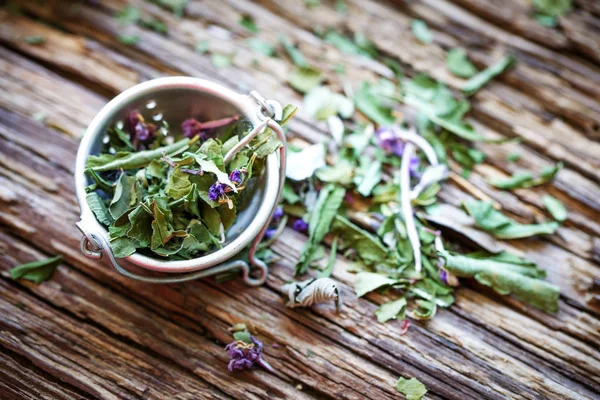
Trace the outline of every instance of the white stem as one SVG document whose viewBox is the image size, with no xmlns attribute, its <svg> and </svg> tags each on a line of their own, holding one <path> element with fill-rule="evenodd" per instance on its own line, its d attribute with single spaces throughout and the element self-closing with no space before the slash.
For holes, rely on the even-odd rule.
<svg viewBox="0 0 600 400">
<path fill-rule="evenodd" d="M 265 129 L 271 119 L 267 118 L 258 125 L 249 133 L 245 136 L 231 149 L 227 153 L 224 158 L 224 164 L 228 165 L 235 155 L 238 152 L 247 145 L 259 134 Z"/>
<path fill-rule="evenodd" d="M 421 249 L 420 241 L 416 227 L 410 195 L 411 190 L 410 183 L 410 160 L 414 153 L 415 147 L 411 141 L 408 142 L 404 148 L 401 164 L 400 175 L 400 186 L 401 208 L 409 240 L 413 251 L 413 255 L 415 262 L 415 270 L 420 273 L 422 266 L 421 254 L 420 247 Z"/>
<path fill-rule="evenodd" d="M 439 164 L 436 153 L 433 148 L 428 141 L 418 134 L 416 132 L 413 127 L 411 130 L 407 131 L 400 129 L 397 130 L 399 137 L 404 141 L 412 143 L 424 152 L 429 162 L 433 167 Z"/>
</svg>

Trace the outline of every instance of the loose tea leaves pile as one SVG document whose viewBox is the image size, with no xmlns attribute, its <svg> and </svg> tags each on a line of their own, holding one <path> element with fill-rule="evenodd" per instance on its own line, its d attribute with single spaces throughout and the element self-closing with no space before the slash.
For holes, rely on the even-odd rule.
<svg viewBox="0 0 600 400">
<path fill-rule="evenodd" d="M 169 260 L 191 259 L 222 246 L 227 231 L 236 220 L 238 207 L 246 200 L 245 192 L 251 192 L 257 177 L 261 175 L 266 157 L 282 146 L 272 131 L 264 125 L 254 129 L 265 129 L 226 164 L 225 155 L 253 128 L 239 116 L 201 122 L 191 117 L 182 123 L 180 131 L 174 131 L 165 121 L 160 125 L 147 122 L 138 111 L 131 111 L 125 122 L 108 130 L 104 146 L 99 154 L 88 157 L 85 171 L 94 183 L 86 188 L 88 204 L 98 220 L 108 228 L 111 247 L 116 257 L 123 258 L 139 250 L 153 257 L 164 257 Z M 284 123 L 295 111 L 295 107 L 288 106 L 284 110 Z"/>
</svg>

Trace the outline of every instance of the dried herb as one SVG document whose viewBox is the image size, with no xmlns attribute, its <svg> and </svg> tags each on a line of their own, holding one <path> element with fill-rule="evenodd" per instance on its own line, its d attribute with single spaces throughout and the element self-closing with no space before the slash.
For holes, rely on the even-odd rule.
<svg viewBox="0 0 600 400">
<path fill-rule="evenodd" d="M 477 226 L 490 233 L 495 237 L 502 239 L 513 239 L 524 238 L 544 234 L 551 234 L 555 232 L 558 227 L 558 223 L 552 222 L 537 224 L 521 224 L 508 218 L 498 211 L 494 209 L 492 202 L 474 201 L 468 201 L 463 204 L 468 213 L 474 218 Z"/>
<path fill-rule="evenodd" d="M 345 193 L 345 189 L 331 185 L 327 185 L 321 191 L 313 210 L 311 212 L 309 220 L 309 237 L 302 250 L 301 255 L 295 270 L 296 274 L 304 273 L 309 264 L 313 261 L 315 254 L 318 245 L 328 232 L 333 221 L 342 203 Z"/>
<path fill-rule="evenodd" d="M 493 64 L 484 70 L 471 77 L 462 87 L 462 91 L 469 96 L 473 94 L 489 81 L 496 76 L 500 74 L 510 67 L 516 63 L 516 58 L 513 56 L 507 56 L 494 64 Z"/>
<path fill-rule="evenodd" d="M 469 78 L 476 74 L 477 70 L 473 64 L 468 60 L 467 55 L 465 50 L 460 48 L 455 48 L 449 50 L 447 57 L 447 66 L 450 72 L 455 75 L 459 77 L 465 78 Z"/>
<path fill-rule="evenodd" d="M 548 211 L 556 221 L 563 222 L 567 217 L 567 211 L 564 205 L 558 200 L 552 196 L 548 195 L 543 195 L 542 200 L 544 205 Z"/>
<path fill-rule="evenodd" d="M 396 300 L 385 303 L 380 306 L 375 312 L 379 323 L 384 323 L 393 319 L 405 319 L 405 311 L 407 303 L 405 297 L 401 297 Z"/>
<path fill-rule="evenodd" d="M 140 37 L 136 35 L 126 34 L 120 34 L 118 38 L 120 42 L 128 46 L 132 46 L 138 43 L 141 39 Z"/>
<path fill-rule="evenodd" d="M 533 0 L 533 5 L 535 12 L 533 18 L 539 23 L 544 26 L 551 27 L 556 27 L 558 24 L 558 18 L 568 13 L 572 7 L 572 0 Z"/>
<path fill-rule="evenodd" d="M 402 377 L 400 377 L 396 385 L 396 389 L 402 394 L 406 396 L 406 400 L 420 400 L 427 393 L 427 389 L 425 387 L 420 381 L 415 378 L 406 379 Z"/>
<path fill-rule="evenodd" d="M 271 44 L 258 38 L 248 38 L 247 42 L 250 49 L 257 52 L 265 55 L 270 57 L 275 54 L 275 47 Z"/>
<path fill-rule="evenodd" d="M 229 165 L 225 165 L 224 156 L 239 140 L 239 136 L 249 133 L 243 131 L 247 125 L 237 116 L 213 121 L 201 122 L 193 118 L 183 121 L 180 131 L 171 130 L 166 123 L 161 128 L 145 121 L 141 114 L 134 110 L 127 117 L 124 123 L 108 130 L 108 138 L 100 154 L 87 157 L 86 172 L 94 183 L 86 188 L 88 205 L 100 223 L 108 228 L 111 248 L 116 257 L 121 258 L 140 251 L 155 257 L 164 257 L 171 260 L 190 259 L 220 247 L 228 230 L 236 220 L 238 204 L 248 187 L 252 188 L 264 165 L 263 159 L 281 145 L 268 128 L 259 134 L 249 146 L 239 151 Z M 295 107 L 285 107 L 282 124 L 294 113 Z M 256 146 L 251 145 L 258 140 L 263 144 Z"/>
<path fill-rule="evenodd" d="M 492 185 L 500 189 L 511 190 L 521 188 L 528 188 L 544 184 L 553 180 L 556 175 L 563 167 L 563 163 L 559 161 L 556 165 L 547 167 L 542 170 L 539 177 L 535 177 L 529 172 L 518 172 L 514 174 L 508 179 L 490 179 L 488 182 Z"/>
<path fill-rule="evenodd" d="M 43 36 L 39 35 L 32 35 L 30 36 L 25 36 L 23 40 L 28 44 L 31 45 L 41 45 L 45 43 L 47 39 Z"/>
<path fill-rule="evenodd" d="M 12 279 L 23 279 L 31 281 L 38 284 L 51 278 L 58 266 L 62 263 L 63 259 L 61 255 L 60 255 L 46 259 L 35 261 L 17 266 L 11 269 L 10 272 Z"/>
<path fill-rule="evenodd" d="M 390 108 L 381 103 L 381 98 L 374 94 L 371 87 L 367 82 L 363 82 L 360 88 L 355 94 L 354 101 L 356 107 L 370 119 L 374 122 L 380 125 L 390 125 L 394 123 L 395 119 Z"/>
<path fill-rule="evenodd" d="M 295 67 L 288 76 L 288 83 L 295 89 L 303 93 L 307 93 L 314 88 L 320 85 L 324 78 L 323 74 L 318 69 L 311 67 Z"/>
<path fill-rule="evenodd" d="M 243 15 L 239 22 L 241 26 L 242 26 L 252 33 L 257 33 L 260 31 L 259 30 L 252 16 L 248 15 Z"/>
<path fill-rule="evenodd" d="M 535 307 L 547 312 L 558 312 L 559 287 L 538 279 L 546 275 L 543 271 L 534 266 L 501 262 L 492 259 L 476 258 L 460 255 L 454 255 L 448 252 L 440 252 L 441 256 L 445 259 L 444 268 L 459 277 L 473 277 L 480 283 L 490 287 L 502 295 L 514 294 L 517 298 Z"/>
<path fill-rule="evenodd" d="M 232 65 L 233 61 L 233 55 L 225 54 L 213 54 L 211 57 L 211 61 L 212 65 L 216 68 L 226 68 Z"/>
<path fill-rule="evenodd" d="M 286 36 L 280 34 L 279 39 L 287 53 L 290 58 L 295 65 L 302 68 L 308 68 L 309 66 L 304 56 L 303 55 Z"/>
<path fill-rule="evenodd" d="M 416 19 L 411 21 L 411 28 L 414 36 L 420 41 L 424 43 L 431 43 L 433 40 L 433 35 L 424 21 Z"/>
<path fill-rule="evenodd" d="M 376 273 L 364 272 L 360 272 L 357 276 L 355 286 L 355 291 L 357 296 L 361 297 L 372 291 L 388 286 L 398 283 L 398 279 L 393 279 L 381 274 Z"/>
</svg>

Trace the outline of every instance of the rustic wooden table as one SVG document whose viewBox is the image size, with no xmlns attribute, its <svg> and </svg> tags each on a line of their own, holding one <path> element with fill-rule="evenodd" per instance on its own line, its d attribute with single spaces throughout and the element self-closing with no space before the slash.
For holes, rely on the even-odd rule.
<svg viewBox="0 0 600 400">
<path fill-rule="evenodd" d="M 378 2 L 348 1 L 347 15 L 337 14 L 330 1 L 310 10 L 300 1 L 190 1 L 182 19 L 146 1 L 104 0 L 83 2 L 24 2 L 21 14 L 0 8 L 0 269 L 0 399 L 101 398 L 105 399 L 294 398 L 402 398 L 393 386 L 399 376 L 417 377 L 429 388 L 428 398 L 471 399 L 598 399 L 600 395 L 600 142 L 600 3 L 594 0 L 575 0 L 575 9 L 560 21 L 560 29 L 543 28 L 529 17 L 529 1 L 438 0 Z M 280 257 L 264 287 L 248 288 L 238 280 L 216 285 L 212 280 L 157 287 L 125 279 L 102 263 L 86 259 L 79 251 L 78 213 L 73 186 L 73 167 L 79 136 L 100 108 L 117 93 L 141 81 L 164 75 L 190 75 L 220 82 L 241 92 L 253 88 L 270 98 L 300 105 L 301 97 L 284 83 L 291 65 L 287 58 L 265 58 L 248 49 L 249 32 L 238 24 L 242 13 L 252 15 L 260 28 L 259 37 L 275 44 L 281 32 L 294 40 L 311 63 L 322 66 L 332 87 L 340 89 L 342 82 L 330 66 L 344 64 L 344 80 L 355 83 L 376 78 L 381 65 L 360 57 L 344 55 L 311 33 L 314 26 L 364 32 L 382 52 L 402 63 L 408 76 L 423 71 L 455 88 L 461 83 L 445 67 L 445 51 L 450 47 L 463 46 L 479 68 L 489 64 L 507 50 L 517 55 L 518 67 L 485 87 L 473 99 L 471 117 L 478 130 L 489 138 L 521 137 L 522 144 L 476 146 L 489 156 L 466 183 L 455 175 L 442 192 L 442 201 L 455 206 L 469 194 L 483 193 L 498 202 L 506 213 L 522 221 L 534 222 L 544 215 L 541 196 L 548 192 L 566 203 L 570 216 L 554 236 L 508 243 L 547 270 L 549 280 L 561 287 L 560 312 L 551 316 L 470 283 L 457 291 L 456 303 L 429 322 L 414 323 L 406 335 L 399 335 L 399 322 L 377 324 L 372 312 L 383 299 L 375 293 L 359 301 L 352 292 L 353 275 L 346 272 L 347 262 L 339 255 L 333 276 L 340 281 L 346 304 L 339 315 L 330 307 L 287 310 L 279 286 L 290 277 L 305 236 L 288 229 L 273 248 Z M 244 322 L 265 344 L 265 356 L 278 372 L 274 375 L 259 369 L 229 374 L 223 346 L 231 340 L 227 327 Z M 566 165 L 553 184 L 534 190 L 494 191 L 484 178 L 509 173 L 520 167 L 535 170 L 560 160 Z M 66 258 L 52 279 L 39 285 L 10 279 L 6 271 L 14 265 L 60 253 Z M 169 32 L 165 36 L 142 27 L 121 27 L 112 14 L 130 3 L 165 23 Z M 291 123 L 290 135 L 310 143 L 324 139 L 328 130 L 300 113 Z M 214 68 L 209 55 L 195 51 L 196 44 L 209 38 L 209 51 L 235 53 L 232 67 Z M 425 20 L 434 31 L 435 42 L 424 46 L 410 34 L 410 20 L 415 17 Z M 124 32 L 142 39 L 129 47 L 116 39 Z M 23 37 L 41 34 L 47 41 L 41 45 L 26 44 Z M 506 155 L 517 150 L 523 155 L 517 164 L 506 162 Z"/>
</svg>

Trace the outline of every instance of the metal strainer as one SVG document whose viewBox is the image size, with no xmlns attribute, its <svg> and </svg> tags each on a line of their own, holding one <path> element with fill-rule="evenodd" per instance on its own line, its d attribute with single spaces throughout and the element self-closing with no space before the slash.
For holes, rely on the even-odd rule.
<svg viewBox="0 0 600 400">
<path fill-rule="evenodd" d="M 256 256 L 257 246 L 263 237 L 278 202 L 285 178 L 286 140 L 281 127 L 276 121 L 281 120 L 282 108 L 276 101 L 267 101 L 255 92 L 243 96 L 217 84 L 202 79 L 187 77 L 165 77 L 139 84 L 123 92 L 107 104 L 92 121 L 80 144 L 76 159 L 75 180 L 77 197 L 81 212 L 81 220 L 76 224 L 82 233 L 81 250 L 88 258 L 100 259 L 103 255 L 117 271 L 127 277 L 150 283 L 174 283 L 200 278 L 235 269 L 241 269 L 245 283 L 254 286 L 263 284 L 268 274 L 268 266 Z M 135 109 L 140 110 L 144 116 L 149 116 L 155 121 L 166 120 L 172 126 L 179 126 L 182 121 L 191 117 L 200 117 L 204 120 L 214 120 L 240 114 L 255 128 L 264 123 L 275 132 L 283 144 L 279 152 L 268 155 L 262 176 L 258 177 L 250 199 L 238 213 L 238 218 L 228 231 L 222 248 L 194 259 L 179 261 L 167 261 L 137 253 L 117 261 L 109 245 L 108 231 L 97 221 L 87 204 L 85 187 L 91 183 L 85 172 L 85 166 L 88 156 L 99 152 L 108 129 L 120 121 L 124 121 L 128 113 Z M 160 276 L 150 276 L 137 274 L 120 265 L 121 260 L 134 264 L 142 268 L 169 274 Z M 250 263 L 256 270 L 255 277 L 250 276 L 250 267 L 246 261 L 234 258 L 250 244 L 248 255 Z M 248 136 L 240 139 L 240 145 L 233 149 L 235 153 L 252 139 Z M 261 131 L 254 128 L 254 135 Z"/>
</svg>

